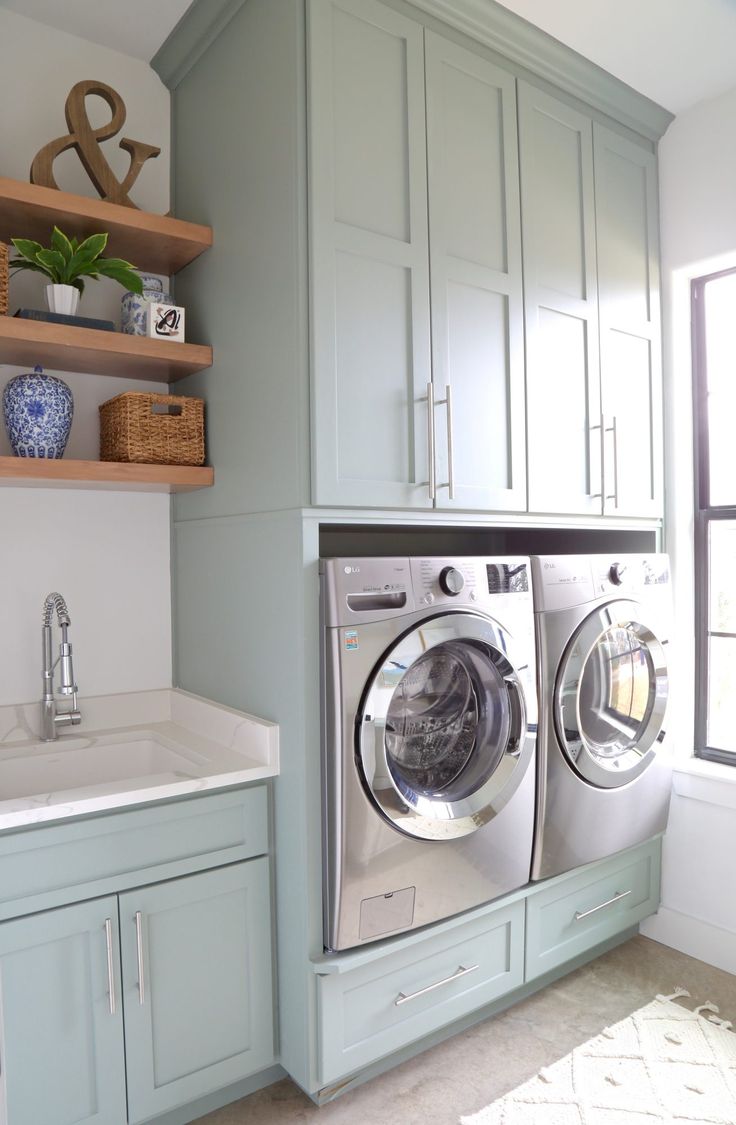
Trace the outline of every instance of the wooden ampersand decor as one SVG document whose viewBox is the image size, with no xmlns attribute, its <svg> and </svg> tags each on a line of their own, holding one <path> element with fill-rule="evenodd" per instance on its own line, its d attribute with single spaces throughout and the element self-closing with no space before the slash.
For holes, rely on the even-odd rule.
<svg viewBox="0 0 736 1125">
<path fill-rule="evenodd" d="M 62 153 L 72 147 L 76 149 L 84 167 L 100 196 L 107 201 L 137 208 L 127 194 L 135 182 L 145 161 L 160 154 L 161 148 L 126 138 L 120 139 L 119 146 L 131 155 L 129 171 L 122 182 L 118 180 L 99 146 L 99 142 L 111 138 L 121 131 L 126 119 L 126 109 L 122 98 L 113 88 L 99 81 L 87 80 L 78 82 L 71 90 L 64 105 L 69 134 L 51 141 L 36 154 L 31 167 L 30 182 L 59 190 L 53 174 L 53 161 Z M 92 128 L 86 111 L 85 100 L 88 95 L 97 95 L 107 103 L 112 113 L 111 122 L 96 129 Z"/>
</svg>

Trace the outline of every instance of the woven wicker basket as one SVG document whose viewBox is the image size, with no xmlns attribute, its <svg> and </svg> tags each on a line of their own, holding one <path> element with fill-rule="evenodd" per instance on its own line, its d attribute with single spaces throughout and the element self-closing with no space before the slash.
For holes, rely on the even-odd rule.
<svg viewBox="0 0 736 1125">
<path fill-rule="evenodd" d="M 188 465 L 202 465 L 205 459 L 204 438 L 204 401 L 198 398 L 148 393 L 126 392 L 100 405 L 100 456 L 102 461 L 155 464 Z"/>
<path fill-rule="evenodd" d="M 8 310 L 9 276 L 9 247 L 0 241 L 0 315 L 5 315 Z"/>
</svg>

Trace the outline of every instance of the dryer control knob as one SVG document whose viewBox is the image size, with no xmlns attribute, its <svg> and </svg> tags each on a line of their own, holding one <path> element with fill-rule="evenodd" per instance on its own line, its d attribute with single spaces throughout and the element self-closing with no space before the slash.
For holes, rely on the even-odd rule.
<svg viewBox="0 0 736 1125">
<path fill-rule="evenodd" d="M 461 592 L 465 584 L 464 578 L 461 572 L 457 568 L 450 566 L 443 568 L 439 576 L 439 583 L 440 587 L 444 593 L 450 596 L 456 596 Z"/>
<path fill-rule="evenodd" d="M 615 585 L 619 586 L 623 583 L 625 573 L 627 569 L 626 565 L 618 562 L 616 562 L 611 565 L 609 572 L 610 581 Z"/>
</svg>

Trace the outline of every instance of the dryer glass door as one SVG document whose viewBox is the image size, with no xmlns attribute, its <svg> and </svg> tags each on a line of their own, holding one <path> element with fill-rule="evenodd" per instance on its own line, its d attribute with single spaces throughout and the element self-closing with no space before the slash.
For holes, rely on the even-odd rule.
<svg viewBox="0 0 736 1125">
<path fill-rule="evenodd" d="M 489 619 L 470 613 L 449 613 L 427 620 L 412 630 L 387 652 L 367 687 L 358 719 L 358 763 L 364 786 L 383 814 L 400 830 L 414 836 L 429 839 L 457 838 L 481 828 L 504 806 L 518 786 L 530 762 L 535 740 L 527 731 L 526 703 L 520 679 L 507 654 L 508 640 L 500 626 Z"/>
<path fill-rule="evenodd" d="M 573 638 L 561 663 L 554 699 L 555 722 L 560 743 L 570 761 L 585 780 L 604 788 L 618 787 L 638 777 L 654 760 L 657 744 L 664 736 L 663 725 L 668 692 L 668 679 L 664 651 L 660 641 L 649 628 L 641 623 L 641 607 L 632 602 L 619 602 L 603 607 L 587 618 Z"/>
</svg>

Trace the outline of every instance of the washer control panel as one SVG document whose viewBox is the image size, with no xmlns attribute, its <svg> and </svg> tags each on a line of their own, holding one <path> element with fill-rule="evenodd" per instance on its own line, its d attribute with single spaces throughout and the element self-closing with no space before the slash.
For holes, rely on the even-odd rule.
<svg viewBox="0 0 736 1125">
<path fill-rule="evenodd" d="M 324 620 L 327 625 L 366 623 L 409 613 L 431 607 L 473 607 L 500 610 L 505 603 L 518 607 L 531 599 L 530 559 L 521 557 L 440 557 L 427 556 L 406 558 L 337 558 L 320 560 Z"/>
</svg>

